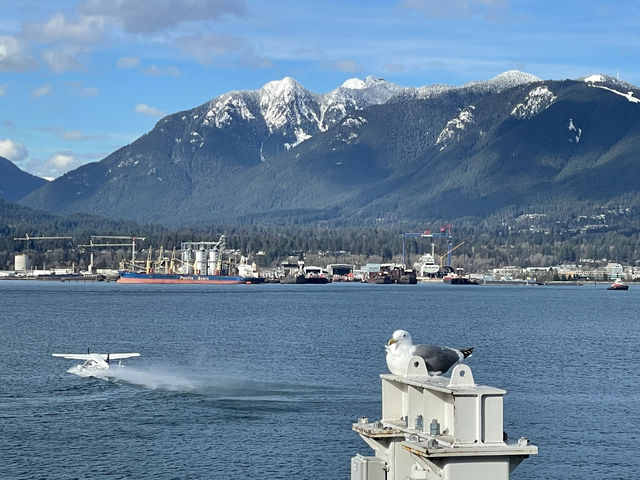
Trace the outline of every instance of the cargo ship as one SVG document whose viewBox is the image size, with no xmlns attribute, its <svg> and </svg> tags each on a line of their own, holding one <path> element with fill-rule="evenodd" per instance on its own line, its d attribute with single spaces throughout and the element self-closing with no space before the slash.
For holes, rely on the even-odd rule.
<svg viewBox="0 0 640 480">
<path fill-rule="evenodd" d="M 186 274 L 152 273 L 120 271 L 117 283 L 122 284 L 246 284 L 263 283 L 265 278 L 257 277 L 232 276 L 226 275 L 208 275 Z"/>
<path fill-rule="evenodd" d="M 150 248 L 145 266 L 142 270 L 135 261 L 131 261 L 131 269 L 122 268 L 118 271 L 119 277 L 116 283 L 123 284 L 247 284 L 264 283 L 265 279 L 258 276 L 255 264 L 249 265 L 245 257 L 241 257 L 239 262 L 229 258 L 229 252 L 225 250 L 225 238 L 223 234 L 217 242 L 182 242 L 180 258 L 176 258 L 175 248 L 170 260 L 162 256 L 162 249 L 157 261 L 152 261 L 152 253 Z M 228 257 L 223 259 L 225 253 Z"/>
</svg>

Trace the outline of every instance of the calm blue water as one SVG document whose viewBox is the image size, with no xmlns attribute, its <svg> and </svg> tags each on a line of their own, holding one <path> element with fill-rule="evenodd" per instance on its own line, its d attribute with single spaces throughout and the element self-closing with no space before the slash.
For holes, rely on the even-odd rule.
<svg viewBox="0 0 640 480">
<path fill-rule="evenodd" d="M 416 341 L 477 348 L 469 362 L 477 382 L 505 389 L 505 429 L 512 439 L 526 434 L 540 449 L 540 454 L 524 461 L 511 477 L 515 479 L 628 479 L 637 477 L 640 413 L 637 403 L 640 393 L 639 327 L 640 285 L 625 292 L 609 292 L 603 286 L 561 287 L 488 287 L 435 285 L 395 286 L 354 284 L 306 285 L 165 286 L 1 281 L 0 286 L 0 478 L 116 478 L 349 479 L 352 455 L 373 453 L 350 427 L 359 416 L 380 419 L 380 374 L 386 371 L 383 346 L 395 328 L 408 329 Z M 138 351 L 140 359 L 129 359 L 113 380 L 81 378 L 65 372 L 77 362 L 50 357 L 52 352 L 85 352 L 88 346 L 94 351 Z"/>
</svg>

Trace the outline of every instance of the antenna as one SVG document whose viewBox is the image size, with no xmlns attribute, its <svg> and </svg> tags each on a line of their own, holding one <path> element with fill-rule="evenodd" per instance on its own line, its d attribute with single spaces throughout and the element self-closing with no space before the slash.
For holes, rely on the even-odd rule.
<svg viewBox="0 0 640 480">
<path fill-rule="evenodd" d="M 617 79 L 619 82 L 620 78 L 620 71 L 621 70 L 617 69 Z"/>
</svg>

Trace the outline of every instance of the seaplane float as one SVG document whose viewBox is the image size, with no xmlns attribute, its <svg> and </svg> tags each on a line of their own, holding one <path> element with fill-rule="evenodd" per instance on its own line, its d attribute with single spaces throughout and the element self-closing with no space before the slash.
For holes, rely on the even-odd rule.
<svg viewBox="0 0 640 480">
<path fill-rule="evenodd" d="M 113 360 L 119 360 L 118 365 L 121 365 L 120 360 L 135 357 L 139 357 L 141 353 L 109 353 L 105 354 L 95 353 L 90 353 L 89 351 L 85 354 L 65 354 L 53 353 L 52 356 L 57 357 L 75 360 L 81 360 L 85 362 L 74 366 L 67 370 L 67 372 L 83 377 L 102 376 L 106 375 Z"/>
</svg>

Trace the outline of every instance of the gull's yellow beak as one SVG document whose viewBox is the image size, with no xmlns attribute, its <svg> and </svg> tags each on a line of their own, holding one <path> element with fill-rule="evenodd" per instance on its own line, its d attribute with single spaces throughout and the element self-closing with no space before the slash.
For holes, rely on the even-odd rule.
<svg viewBox="0 0 640 480">
<path fill-rule="evenodd" d="M 391 344 L 397 343 L 397 340 L 396 340 L 392 338 L 388 341 L 388 345 L 393 345 Z"/>
</svg>

